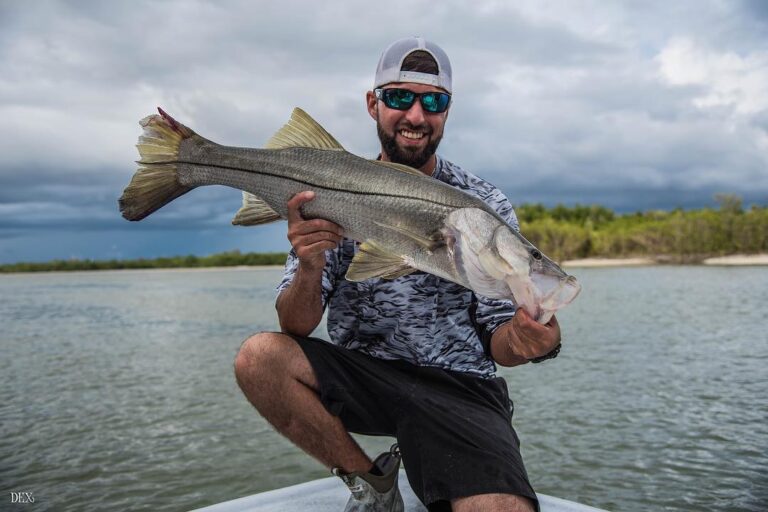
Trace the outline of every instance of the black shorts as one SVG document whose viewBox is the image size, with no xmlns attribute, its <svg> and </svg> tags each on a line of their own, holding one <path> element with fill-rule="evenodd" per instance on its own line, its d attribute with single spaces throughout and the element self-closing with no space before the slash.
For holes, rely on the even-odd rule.
<svg viewBox="0 0 768 512">
<path fill-rule="evenodd" d="M 349 431 L 360 434 L 394 436 L 398 441 L 409 483 L 417 496 L 432 510 L 450 510 L 450 499 L 481 494 L 498 493 L 523 495 L 538 504 L 535 492 L 529 482 L 519 449 L 519 440 L 511 424 L 512 405 L 504 378 L 484 379 L 457 372 L 430 367 L 422 367 L 398 360 L 382 360 L 317 339 L 292 336 L 302 348 L 313 368 L 320 387 L 320 399 L 330 413 L 340 418 Z"/>
</svg>

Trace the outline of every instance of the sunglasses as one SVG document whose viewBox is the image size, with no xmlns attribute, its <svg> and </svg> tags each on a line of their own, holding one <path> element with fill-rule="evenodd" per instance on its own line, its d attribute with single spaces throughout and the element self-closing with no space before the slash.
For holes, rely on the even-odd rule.
<svg viewBox="0 0 768 512">
<path fill-rule="evenodd" d="M 379 88 L 374 90 L 376 97 L 384 102 L 387 107 L 398 110 L 405 111 L 411 108 L 418 97 L 424 111 L 431 113 L 441 113 L 446 111 L 450 103 L 451 97 L 448 93 L 436 92 L 416 93 L 407 89 L 393 88 L 383 89 Z"/>
</svg>

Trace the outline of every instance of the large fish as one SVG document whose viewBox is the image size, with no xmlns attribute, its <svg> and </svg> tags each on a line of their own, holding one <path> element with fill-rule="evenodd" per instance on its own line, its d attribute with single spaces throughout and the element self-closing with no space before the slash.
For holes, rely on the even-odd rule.
<svg viewBox="0 0 768 512">
<path fill-rule="evenodd" d="M 316 198 L 302 207 L 304 218 L 321 218 L 340 224 L 346 237 L 362 242 L 346 274 L 346 280 L 358 281 L 379 277 L 393 279 L 421 270 L 460 284 L 488 298 L 513 300 L 541 323 L 546 323 L 555 311 L 571 302 L 579 292 L 581 286 L 522 236 L 483 201 L 407 166 L 361 158 L 345 151 L 337 141 L 306 113 L 296 108 L 288 123 L 278 131 L 263 149 L 221 146 L 200 136 L 159 109 L 160 115 L 151 115 L 140 121 L 144 131 L 137 145 L 141 157 L 138 169 L 119 201 L 119 209 L 127 220 L 138 221 L 197 186 L 224 185 L 245 191 L 243 205 L 232 223 L 244 225 L 258 225 L 287 217 L 287 203 L 296 193 L 307 190 L 315 191 Z"/>
</svg>

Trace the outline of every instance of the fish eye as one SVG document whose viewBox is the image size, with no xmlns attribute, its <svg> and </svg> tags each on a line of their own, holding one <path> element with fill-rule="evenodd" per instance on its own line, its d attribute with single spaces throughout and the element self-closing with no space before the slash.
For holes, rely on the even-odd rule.
<svg viewBox="0 0 768 512">
<path fill-rule="evenodd" d="M 542 259 L 542 255 L 540 251 L 536 249 L 533 249 L 531 252 L 532 257 L 536 260 L 540 260 Z"/>
</svg>

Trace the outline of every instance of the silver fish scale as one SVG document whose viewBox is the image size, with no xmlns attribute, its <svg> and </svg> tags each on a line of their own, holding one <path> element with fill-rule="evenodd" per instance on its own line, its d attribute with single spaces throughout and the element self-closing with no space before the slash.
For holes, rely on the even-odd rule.
<svg viewBox="0 0 768 512">
<path fill-rule="evenodd" d="M 444 248 L 430 251 L 402 230 L 427 240 L 442 228 L 445 217 L 456 208 L 480 208 L 503 221 L 499 215 L 483 201 L 442 182 L 423 175 L 412 174 L 387 167 L 340 150 L 325 150 L 306 148 L 271 150 L 221 146 L 195 135 L 182 142 L 179 153 L 179 180 L 184 186 L 223 185 L 247 191 L 262 199 L 283 217 L 287 217 L 287 203 L 298 191 L 313 190 L 317 197 L 304 206 L 302 212 L 305 218 L 324 218 L 342 226 L 347 237 L 360 241 L 373 240 L 395 253 L 412 257 L 419 268 L 456 280 L 456 272 Z"/>
</svg>

